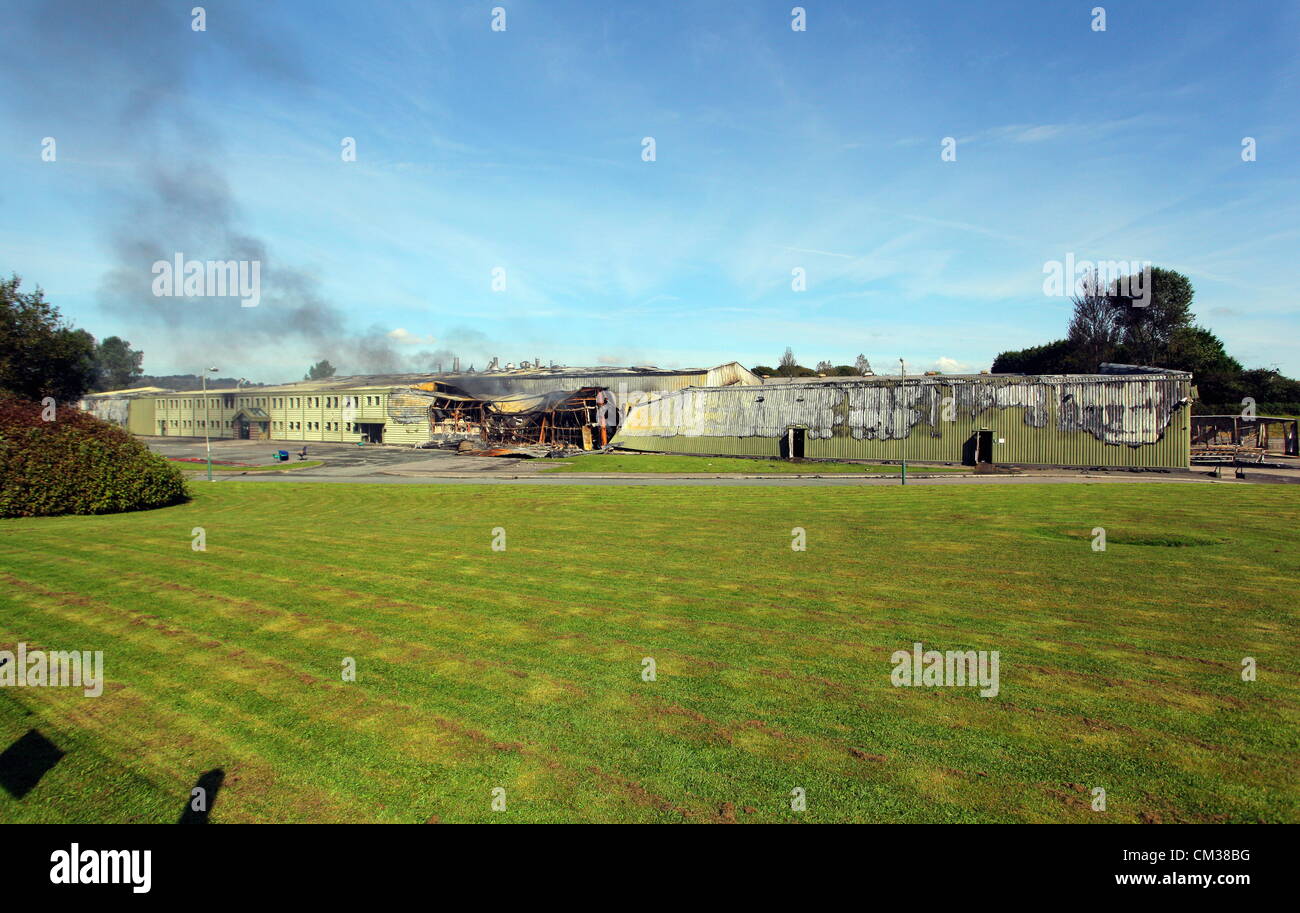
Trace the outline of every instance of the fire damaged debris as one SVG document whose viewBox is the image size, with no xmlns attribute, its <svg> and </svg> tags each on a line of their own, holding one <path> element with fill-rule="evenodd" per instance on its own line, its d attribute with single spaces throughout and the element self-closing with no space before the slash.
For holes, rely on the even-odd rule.
<svg viewBox="0 0 1300 913">
<path fill-rule="evenodd" d="M 1193 461 L 1199 463 L 1234 463 L 1247 462 L 1261 464 L 1267 459 L 1300 456 L 1300 423 L 1291 418 L 1270 416 L 1257 416 L 1249 418 L 1242 415 L 1194 415 L 1192 419 L 1191 438 L 1191 453 Z"/>
<path fill-rule="evenodd" d="M 462 453 L 531 457 L 546 456 L 553 452 L 606 448 L 619 420 L 614 397 L 608 390 L 597 387 L 535 393 L 519 392 L 476 397 L 441 381 L 423 385 L 432 388 L 398 391 L 389 396 L 389 419 L 399 423 L 428 421 L 429 437 L 420 447 L 454 449 Z"/>
<path fill-rule="evenodd" d="M 432 382 L 403 390 L 396 390 L 389 394 L 387 401 L 387 416 L 394 424 L 409 425 L 427 422 L 429 437 L 420 447 L 436 447 L 446 444 L 454 447 L 461 441 L 484 438 L 484 402 L 448 384 L 440 382 Z"/>
<path fill-rule="evenodd" d="M 521 393 L 511 394 L 488 401 L 486 405 L 487 438 L 494 441 L 526 443 L 556 447 L 588 450 L 608 444 L 609 425 L 615 410 L 606 406 L 612 403 L 608 391 L 594 387 L 585 387 L 578 390 L 535 394 Z"/>
</svg>

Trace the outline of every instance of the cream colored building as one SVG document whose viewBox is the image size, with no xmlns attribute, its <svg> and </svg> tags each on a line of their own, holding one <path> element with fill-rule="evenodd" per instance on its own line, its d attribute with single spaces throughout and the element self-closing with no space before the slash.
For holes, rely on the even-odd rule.
<svg viewBox="0 0 1300 913">
<path fill-rule="evenodd" d="M 594 387 L 630 393 L 666 392 L 696 386 L 758 385 L 761 379 L 734 361 L 711 369 L 668 370 L 649 367 L 536 368 L 494 372 L 349 376 L 274 386 L 228 388 L 178 392 L 114 391 L 84 398 L 82 404 L 140 435 L 306 441 L 416 445 L 431 439 L 429 412 L 411 408 L 412 392 L 432 393 L 451 388 L 479 396 L 499 396 L 508 393 L 540 393 Z"/>
</svg>

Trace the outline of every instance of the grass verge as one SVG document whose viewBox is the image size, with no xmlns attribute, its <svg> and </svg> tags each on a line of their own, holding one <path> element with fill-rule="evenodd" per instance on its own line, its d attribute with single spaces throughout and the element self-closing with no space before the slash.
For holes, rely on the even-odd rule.
<svg viewBox="0 0 1300 913">
<path fill-rule="evenodd" d="M 124 515 L 0 520 L 0 649 L 103 650 L 107 685 L 97 699 L 70 688 L 0 687 L 0 753 L 34 729 L 64 753 L 21 799 L 0 787 L 0 821 L 176 821 L 195 783 L 221 771 L 213 821 L 1298 821 L 1296 757 L 1300 752 L 1300 646 L 1293 589 L 1300 570 L 1297 499 L 1287 486 L 1095 485 L 776 489 L 386 486 L 233 483 L 199 488 L 189 504 Z M 918 642 L 927 649 L 1000 651 L 1000 693 L 989 699 L 966 687 L 892 687 L 891 655 Z M 1091 811 L 1092 788 L 1106 789 L 1106 812 Z M 793 527 L 806 531 L 807 551 L 791 550 Z M 1256 661 L 1257 681 L 1241 680 L 1243 657 Z M 494 788 L 506 789 L 506 811 L 491 810 Z M 793 789 L 806 791 L 807 811 L 791 810 Z M 1094 528 L 1107 530 L 1107 550 L 1093 551 Z M 192 548 L 201 526 L 207 550 Z"/>
<path fill-rule="evenodd" d="M 823 475 L 844 473 L 898 475 L 900 471 L 897 465 L 863 464 L 820 461 L 798 461 L 663 454 L 590 453 L 564 458 L 565 465 L 546 468 L 545 472 L 617 473 L 788 474 Z M 909 463 L 909 474 L 971 472 L 967 467 L 924 467 Z"/>
<path fill-rule="evenodd" d="M 323 465 L 323 461 L 308 461 L 276 463 L 253 466 L 234 466 L 213 464 L 212 471 L 218 473 L 274 472 L 313 468 Z M 179 460 L 168 460 L 173 464 L 179 466 L 186 471 L 206 474 L 208 464 Z"/>
</svg>

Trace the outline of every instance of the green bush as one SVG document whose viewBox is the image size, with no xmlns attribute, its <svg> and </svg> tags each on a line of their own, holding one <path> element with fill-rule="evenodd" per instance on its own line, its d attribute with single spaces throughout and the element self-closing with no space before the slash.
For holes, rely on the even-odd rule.
<svg viewBox="0 0 1300 913">
<path fill-rule="evenodd" d="M 119 428 L 68 405 L 59 405 L 52 421 L 44 421 L 40 404 L 0 394 L 0 517 L 16 517 L 111 513 L 160 507 L 186 500 L 187 494 L 181 472 Z"/>
<path fill-rule="evenodd" d="M 1262 416 L 1287 417 L 1300 415 L 1300 403 L 1294 402 L 1256 402 L 1255 407 L 1255 414 Z M 1202 415 L 1241 415 L 1244 406 L 1239 402 L 1222 404 L 1204 403 L 1199 401 L 1193 404 L 1193 414 Z"/>
</svg>

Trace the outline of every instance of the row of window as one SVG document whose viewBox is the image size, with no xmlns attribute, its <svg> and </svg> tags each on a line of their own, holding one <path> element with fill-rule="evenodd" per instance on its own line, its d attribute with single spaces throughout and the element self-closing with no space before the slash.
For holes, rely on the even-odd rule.
<svg viewBox="0 0 1300 913">
<path fill-rule="evenodd" d="M 327 422 L 323 423 L 317 422 L 290 422 L 276 421 L 272 423 L 274 430 L 313 430 L 338 431 L 342 429 L 349 433 L 354 433 L 360 429 L 353 423 Z M 206 429 L 209 425 L 203 420 L 167 420 L 159 422 L 166 427 L 175 428 L 192 428 Z M 219 429 L 223 428 L 229 429 L 233 427 L 232 421 L 219 421 L 215 420 L 211 422 L 211 427 Z"/>
<path fill-rule="evenodd" d="M 317 396 L 313 397 L 250 397 L 238 399 L 238 406 L 266 407 L 269 401 L 271 408 L 321 408 L 356 407 L 359 397 Z M 204 408 L 202 398 L 164 399 L 164 408 L 188 408 L 192 410 Z M 208 408 L 235 408 L 235 397 L 227 396 L 220 398 L 208 398 Z M 364 397 L 366 406 L 381 405 L 381 395 L 369 395 Z"/>
<path fill-rule="evenodd" d="M 162 422 L 166 427 L 177 428 L 181 427 L 188 428 L 192 427 L 201 428 L 207 428 L 208 426 L 204 419 L 194 420 L 170 420 Z M 210 423 L 213 428 L 232 428 L 232 422 L 214 420 Z"/>
<path fill-rule="evenodd" d="M 275 430 L 304 430 L 304 423 L 306 430 L 322 430 L 322 422 L 285 422 L 277 421 L 272 423 Z M 336 422 L 324 422 L 323 431 L 339 431 L 342 423 Z M 349 421 L 346 425 L 346 431 L 350 433 L 354 431 L 354 424 Z"/>
</svg>

